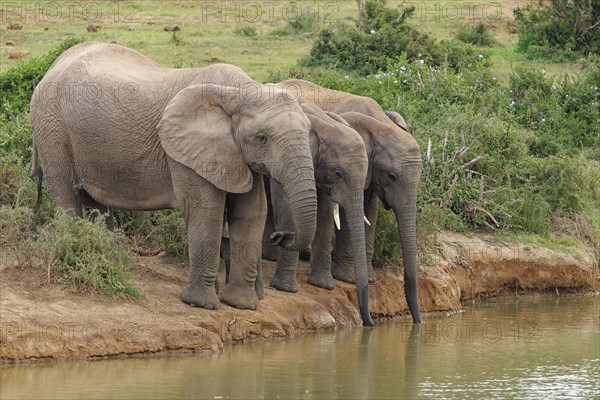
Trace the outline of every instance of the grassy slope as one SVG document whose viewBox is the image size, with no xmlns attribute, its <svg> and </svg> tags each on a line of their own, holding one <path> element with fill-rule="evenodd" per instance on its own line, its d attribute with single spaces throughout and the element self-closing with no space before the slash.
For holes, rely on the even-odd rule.
<svg viewBox="0 0 600 400">
<path fill-rule="evenodd" d="M 20 63 L 6 58 L 5 51 L 28 49 L 35 56 L 40 56 L 66 38 L 72 36 L 104 42 L 114 42 L 139 50 L 164 66 L 202 67 L 216 60 L 238 65 L 259 81 L 265 81 L 272 70 L 292 66 L 310 50 L 313 33 L 285 36 L 272 36 L 271 32 L 285 25 L 294 6 L 326 20 L 316 27 L 334 27 L 350 22 L 357 14 L 356 2 L 351 0 L 339 1 L 282 1 L 266 2 L 234 1 L 216 2 L 190 1 L 144 1 L 122 2 L 125 6 L 119 9 L 110 1 L 94 2 L 99 8 L 88 7 L 87 15 L 78 3 L 69 10 L 66 5 L 56 19 L 50 11 L 37 6 L 37 18 L 30 12 L 4 13 L 0 30 L 0 73 Z M 551 74 L 576 70 L 573 64 L 546 64 L 526 60 L 524 56 L 513 51 L 517 36 L 508 32 L 507 23 L 512 20 L 512 9 L 525 0 L 490 3 L 465 2 L 456 0 L 436 2 L 419 0 L 410 2 L 418 7 L 410 23 L 438 39 L 451 38 L 459 27 L 466 23 L 477 23 L 481 20 L 493 30 L 498 44 L 490 50 L 494 66 L 494 73 L 499 80 L 505 82 L 513 65 L 524 63 L 537 65 Z M 254 27 L 257 33 L 255 37 L 236 36 L 234 31 L 241 27 Z M 177 45 L 172 33 L 163 31 L 164 26 L 176 24 L 182 28 L 177 37 L 181 42 Z M 24 24 L 23 30 L 6 30 L 9 21 Z M 97 33 L 91 33 L 86 30 L 89 23 L 102 25 Z M 262 15 L 256 18 L 256 3 L 262 6 Z M 34 9 L 35 3 L 31 0 L 26 2 L 28 11 Z M 13 47 L 5 46 L 6 39 L 15 42 Z M 213 7 L 224 5 L 222 15 Z M 399 5 L 403 2 L 390 0 L 389 4 Z"/>
</svg>

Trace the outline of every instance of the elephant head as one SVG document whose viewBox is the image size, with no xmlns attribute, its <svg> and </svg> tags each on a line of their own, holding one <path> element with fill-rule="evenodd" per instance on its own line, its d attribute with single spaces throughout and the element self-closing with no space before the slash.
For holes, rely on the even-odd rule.
<svg viewBox="0 0 600 400">
<path fill-rule="evenodd" d="M 371 161 L 370 186 L 382 201 L 385 209 L 392 209 L 396 216 L 402 246 L 404 267 L 404 283 L 407 302 L 415 323 L 422 322 L 419 308 L 417 290 L 416 228 L 416 203 L 417 191 L 421 170 L 421 158 L 419 145 L 413 137 L 404 129 L 383 114 L 383 118 L 374 118 L 363 113 L 353 112 L 347 112 L 339 115 L 345 120 L 363 137 Z"/>
<path fill-rule="evenodd" d="M 169 157 L 191 169 L 221 190 L 232 193 L 245 193 L 251 189 L 253 182 L 252 171 L 269 176 L 281 183 L 289 199 L 296 229 L 295 233 L 277 232 L 272 235 L 273 242 L 291 250 L 301 250 L 309 246 L 314 236 L 316 220 L 316 191 L 314 181 L 314 172 L 308 137 L 310 122 L 303 112 L 295 96 L 279 88 L 256 85 L 256 91 L 250 99 L 235 88 L 211 84 L 198 84 L 181 89 L 166 105 L 157 128 L 162 146 Z"/>
<path fill-rule="evenodd" d="M 344 209 L 345 221 L 340 221 L 348 226 L 349 234 L 353 244 L 352 252 L 355 275 L 355 280 L 361 316 L 365 326 L 374 325 L 369 313 L 368 298 L 368 273 L 365 243 L 364 214 L 364 191 L 367 175 L 368 161 L 364 143 L 360 135 L 349 125 L 335 114 L 324 112 L 314 105 L 302 104 L 303 109 L 311 122 L 311 150 L 315 167 L 315 180 L 317 187 L 327 194 L 332 200 Z M 309 282 L 321 286 L 318 282 L 311 282 L 309 276 Z M 330 241 L 331 237 L 325 239 Z"/>
</svg>

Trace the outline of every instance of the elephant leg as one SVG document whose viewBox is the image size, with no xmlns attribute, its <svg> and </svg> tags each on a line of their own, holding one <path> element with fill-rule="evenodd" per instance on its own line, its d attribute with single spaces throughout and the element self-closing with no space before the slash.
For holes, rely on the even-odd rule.
<svg viewBox="0 0 600 400">
<path fill-rule="evenodd" d="M 219 254 L 220 250 L 225 202 L 225 193 L 211 184 L 191 169 L 169 158 L 173 187 L 186 224 L 190 268 L 189 277 L 189 282 L 180 295 L 180 299 L 187 304 L 208 309 L 217 309 L 219 302 L 215 286 L 219 263 Z"/>
<path fill-rule="evenodd" d="M 334 280 L 331 271 L 331 257 L 333 229 L 333 203 L 328 195 L 319 188 L 317 194 L 318 198 L 317 215 L 317 228 L 314 239 L 311 245 L 311 258 L 310 263 L 311 267 L 311 271 L 306 281 L 312 285 L 330 290 L 334 288 Z"/>
<path fill-rule="evenodd" d="M 261 258 L 262 242 L 266 212 L 266 199 L 262 177 L 255 173 L 252 188 L 249 192 L 241 194 L 228 194 L 227 215 L 229 230 L 230 252 L 231 265 L 229 275 L 229 281 L 220 297 L 222 301 L 234 307 L 246 309 L 255 309 L 259 299 L 256 292 L 257 265 Z"/>
<path fill-rule="evenodd" d="M 82 200 L 76 183 L 75 172 L 67 166 L 73 165 L 73 161 L 66 159 L 63 165 L 58 164 L 53 161 L 56 156 L 43 166 L 43 172 L 47 187 L 54 204 L 62 208 L 74 217 L 81 217 L 83 208 Z"/>
<path fill-rule="evenodd" d="M 296 270 L 298 262 L 298 252 L 287 250 L 277 245 L 277 265 L 275 273 L 270 282 L 270 286 L 278 290 L 294 293 L 298 291 L 298 286 L 296 276 Z M 274 213 L 275 225 L 277 230 L 295 231 L 294 224 L 291 216 L 291 212 L 287 198 L 282 186 L 273 180 L 270 187 L 271 189 L 271 195 Z"/>
<path fill-rule="evenodd" d="M 335 244 L 335 251 L 333 259 L 332 272 L 333 278 L 355 284 L 353 261 L 352 245 L 349 233 L 349 228 L 343 225 L 340 230 L 336 231 Z M 364 208 L 365 214 L 371 225 L 365 225 L 365 233 L 367 260 L 369 280 L 370 283 L 374 282 L 374 273 L 372 265 L 374 246 L 375 227 L 376 225 L 378 208 L 377 197 L 373 195 L 369 192 L 365 192 L 365 200 Z M 344 210 L 340 208 L 340 220 L 345 222 L 345 214 Z"/>
</svg>

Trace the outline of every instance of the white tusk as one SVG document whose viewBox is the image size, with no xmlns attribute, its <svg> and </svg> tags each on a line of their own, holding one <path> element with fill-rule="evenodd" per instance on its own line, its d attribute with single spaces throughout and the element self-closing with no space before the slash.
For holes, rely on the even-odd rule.
<svg viewBox="0 0 600 400">
<path fill-rule="evenodd" d="M 369 226 L 371 226 L 371 224 L 367 218 L 368 217 L 364 216 L 364 222 Z"/>
<path fill-rule="evenodd" d="M 339 230 L 341 229 L 339 211 L 339 204 L 334 202 L 333 211 L 333 216 L 335 224 L 337 228 L 337 230 Z"/>
</svg>

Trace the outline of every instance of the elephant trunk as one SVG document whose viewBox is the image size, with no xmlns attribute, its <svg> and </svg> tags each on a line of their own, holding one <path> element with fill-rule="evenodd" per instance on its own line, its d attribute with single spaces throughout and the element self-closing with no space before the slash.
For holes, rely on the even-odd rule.
<svg viewBox="0 0 600 400">
<path fill-rule="evenodd" d="M 282 185 L 288 199 L 294 224 L 296 231 L 295 233 L 285 232 L 277 232 L 271 235 L 271 242 L 291 251 L 301 251 L 309 248 L 314 237 L 316 225 L 317 201 L 314 175 L 313 162 L 307 145 L 306 152 L 307 156 L 299 155 L 287 161 L 284 167 L 280 168 L 274 167 L 271 172 L 271 176 Z"/>
<path fill-rule="evenodd" d="M 405 294 L 409 309 L 413 318 L 413 323 L 422 323 L 418 300 L 417 275 L 418 269 L 417 265 L 416 244 L 416 187 L 414 191 L 406 190 L 405 194 L 398 201 L 399 204 L 393 206 L 399 230 L 403 258 L 404 270 L 404 282 Z"/>
<path fill-rule="evenodd" d="M 372 326 L 374 325 L 369 312 L 368 279 L 368 272 L 365 241 L 365 235 L 363 199 L 362 194 L 360 198 L 354 199 L 343 204 L 346 219 L 345 223 L 347 224 L 352 247 L 355 275 L 355 281 L 359 304 L 360 313 L 364 326 Z"/>
</svg>

